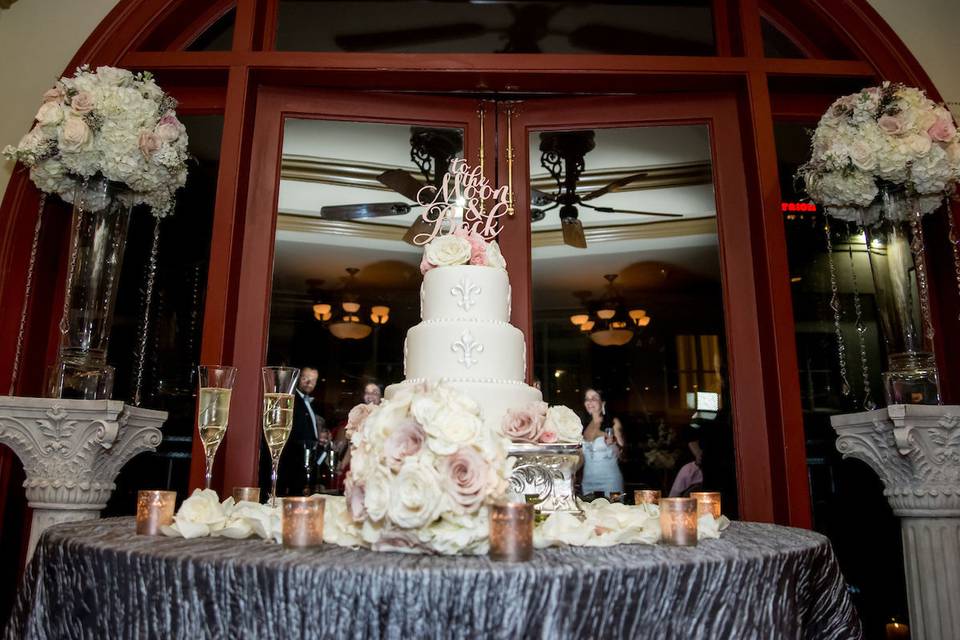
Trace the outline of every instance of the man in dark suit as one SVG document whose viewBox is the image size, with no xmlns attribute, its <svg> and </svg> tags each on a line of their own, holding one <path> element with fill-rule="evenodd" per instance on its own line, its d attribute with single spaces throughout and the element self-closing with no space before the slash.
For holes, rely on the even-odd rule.
<svg viewBox="0 0 960 640">
<path fill-rule="evenodd" d="M 297 387 L 294 393 L 294 407 L 293 422 L 290 436 L 281 456 L 278 472 L 278 494 L 283 495 L 296 496 L 312 492 L 311 484 L 316 481 L 313 477 L 319 436 L 324 427 L 324 419 L 314 410 L 312 393 L 317 385 L 318 371 L 312 367 L 302 367 Z"/>
</svg>

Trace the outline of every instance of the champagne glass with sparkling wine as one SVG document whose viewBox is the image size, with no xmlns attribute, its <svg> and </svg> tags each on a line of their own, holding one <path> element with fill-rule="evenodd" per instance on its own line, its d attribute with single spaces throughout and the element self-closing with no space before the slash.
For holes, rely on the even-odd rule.
<svg viewBox="0 0 960 640">
<path fill-rule="evenodd" d="M 262 371 L 263 385 L 263 413 L 262 417 L 264 436 L 271 458 L 272 467 L 271 476 L 271 506 L 275 506 L 276 502 L 277 475 L 280 456 L 289 436 L 292 427 L 294 398 L 293 393 L 299 377 L 299 369 L 287 367 L 263 367 Z"/>
<path fill-rule="evenodd" d="M 231 394 L 236 374 L 236 368 L 231 366 L 218 365 L 198 366 L 198 384 L 199 388 L 197 414 L 197 420 L 200 439 L 203 444 L 206 460 L 205 487 L 210 490 L 215 455 L 227 429 L 228 423 Z"/>
</svg>

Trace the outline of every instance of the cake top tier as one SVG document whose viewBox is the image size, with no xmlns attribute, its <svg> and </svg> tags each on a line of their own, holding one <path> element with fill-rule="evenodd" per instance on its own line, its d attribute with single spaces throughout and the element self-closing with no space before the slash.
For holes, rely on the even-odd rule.
<svg viewBox="0 0 960 640">
<path fill-rule="evenodd" d="M 487 241 L 483 236 L 476 232 L 472 232 L 462 228 L 458 228 L 451 233 L 439 236 L 424 246 L 424 254 L 421 264 L 421 272 L 425 274 L 432 269 L 452 266 L 469 265 L 494 268 L 500 270 L 506 270 L 506 263 L 495 240 Z"/>
</svg>

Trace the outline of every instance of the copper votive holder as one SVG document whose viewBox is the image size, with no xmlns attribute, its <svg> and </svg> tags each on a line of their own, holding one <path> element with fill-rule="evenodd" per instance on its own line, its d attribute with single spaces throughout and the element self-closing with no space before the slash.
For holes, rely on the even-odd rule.
<svg viewBox="0 0 960 640">
<path fill-rule="evenodd" d="M 616 502 L 620 502 L 622 498 L 623 493 L 614 491 L 609 493 L 609 502 L 613 503 Z"/>
<path fill-rule="evenodd" d="M 661 493 L 659 490 L 645 489 L 639 489 L 634 491 L 634 505 L 645 505 L 649 504 L 658 505 L 661 498 Z"/>
<path fill-rule="evenodd" d="M 282 539 L 284 547 L 295 548 L 304 548 L 318 546 L 323 543 L 325 500 L 317 495 L 309 497 L 285 497 L 282 501 Z"/>
<path fill-rule="evenodd" d="M 721 514 L 721 494 L 718 492 L 692 492 L 688 495 L 697 501 L 697 514 L 698 518 L 703 515 L 710 514 L 715 518 L 719 518 Z"/>
<path fill-rule="evenodd" d="M 244 501 L 258 503 L 260 502 L 260 487 L 234 487 L 232 495 L 235 504 Z"/>
<path fill-rule="evenodd" d="M 161 526 L 167 526 L 173 523 L 176 499 L 176 492 L 160 490 L 139 490 L 137 498 L 136 523 L 136 535 L 161 535 Z"/>
<path fill-rule="evenodd" d="M 660 509 L 661 541 L 665 544 L 680 546 L 693 546 L 697 544 L 697 500 L 690 498 L 662 498 L 659 503 Z"/>
<path fill-rule="evenodd" d="M 525 503 L 505 502 L 493 504 L 490 511 L 490 533 L 489 556 L 493 561 L 520 562 L 531 560 L 533 552 L 534 505 Z"/>
</svg>

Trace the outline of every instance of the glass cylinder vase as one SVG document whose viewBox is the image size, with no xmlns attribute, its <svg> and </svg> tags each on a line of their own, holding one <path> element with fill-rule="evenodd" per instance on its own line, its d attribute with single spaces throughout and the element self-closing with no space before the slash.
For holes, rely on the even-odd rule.
<svg viewBox="0 0 960 640">
<path fill-rule="evenodd" d="M 60 340 L 57 360 L 48 373 L 47 384 L 47 397 L 82 399 L 103 399 L 111 397 L 114 373 L 106 358 L 131 208 L 128 189 L 99 176 L 78 186 L 74 200 L 64 305 L 60 326 Z"/>
<path fill-rule="evenodd" d="M 921 215 L 917 199 L 902 192 L 884 192 L 873 212 L 873 222 L 864 226 L 880 324 L 886 348 L 888 368 L 883 374 L 886 404 L 940 404 L 939 380 L 934 357 L 931 351 L 933 331 L 929 308 Z"/>
</svg>

